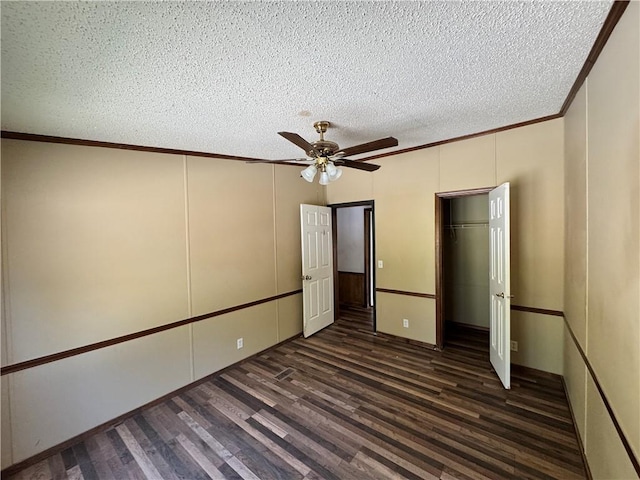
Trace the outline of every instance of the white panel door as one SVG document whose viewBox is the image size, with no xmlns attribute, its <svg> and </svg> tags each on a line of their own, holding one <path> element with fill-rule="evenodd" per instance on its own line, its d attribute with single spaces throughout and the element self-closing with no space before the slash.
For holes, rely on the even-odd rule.
<svg viewBox="0 0 640 480">
<path fill-rule="evenodd" d="M 334 322 L 333 293 L 333 262 L 331 208 L 312 205 L 300 204 L 301 219 L 302 262 L 303 303 L 303 333 L 305 338 L 328 326 Z"/>
<path fill-rule="evenodd" d="M 490 219 L 489 223 L 490 229 L 490 360 L 492 365 L 506 389 L 510 389 L 510 306 L 511 302 L 510 281 L 510 231 L 509 184 L 507 181 L 489 193 Z"/>
</svg>

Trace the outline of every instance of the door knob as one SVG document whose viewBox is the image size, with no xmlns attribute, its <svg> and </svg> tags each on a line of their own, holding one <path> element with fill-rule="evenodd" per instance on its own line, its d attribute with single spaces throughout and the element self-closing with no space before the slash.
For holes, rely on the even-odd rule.
<svg viewBox="0 0 640 480">
<path fill-rule="evenodd" d="M 502 293 L 497 293 L 495 294 L 496 296 L 501 298 L 505 298 L 504 292 L 500 292 Z M 506 298 L 513 298 L 516 296 L 512 295 L 507 295 Z"/>
<path fill-rule="evenodd" d="M 311 280 L 312 278 L 313 277 L 308 275 L 305 275 L 301 276 L 301 279 L 304 280 Z"/>
</svg>

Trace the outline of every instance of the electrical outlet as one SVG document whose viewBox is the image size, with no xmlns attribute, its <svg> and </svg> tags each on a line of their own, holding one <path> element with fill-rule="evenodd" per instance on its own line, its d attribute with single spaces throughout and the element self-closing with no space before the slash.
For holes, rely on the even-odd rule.
<svg viewBox="0 0 640 480">
<path fill-rule="evenodd" d="M 378 260 L 378 268 L 381 269 L 383 268 L 383 262 L 382 260 Z"/>
<path fill-rule="evenodd" d="M 517 352 L 518 350 L 518 342 L 516 341 L 510 341 L 510 347 L 511 351 Z"/>
<path fill-rule="evenodd" d="M 237 341 L 237 349 L 242 349 L 243 347 L 243 338 L 238 338 Z"/>
<path fill-rule="evenodd" d="M 409 326 L 409 320 L 407 319 L 403 319 L 403 326 L 404 328 L 408 328 Z"/>
</svg>

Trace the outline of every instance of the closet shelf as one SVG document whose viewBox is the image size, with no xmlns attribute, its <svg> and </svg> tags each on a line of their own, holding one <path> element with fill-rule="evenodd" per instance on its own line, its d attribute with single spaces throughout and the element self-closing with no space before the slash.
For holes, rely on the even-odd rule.
<svg viewBox="0 0 640 480">
<path fill-rule="evenodd" d="M 457 224 L 445 225 L 445 228 L 452 229 L 478 228 L 488 228 L 490 223 L 486 222 L 470 222 L 468 223 L 463 223 Z"/>
</svg>

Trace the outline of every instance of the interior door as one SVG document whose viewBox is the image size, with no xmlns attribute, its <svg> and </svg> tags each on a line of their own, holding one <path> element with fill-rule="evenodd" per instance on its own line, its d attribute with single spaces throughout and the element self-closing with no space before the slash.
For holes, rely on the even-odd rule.
<svg viewBox="0 0 640 480">
<path fill-rule="evenodd" d="M 490 219 L 489 218 L 490 236 L 490 359 L 492 365 L 506 389 L 510 389 L 510 306 L 511 302 L 510 281 L 510 225 L 509 182 L 501 185 L 489 193 Z"/>
<path fill-rule="evenodd" d="M 331 208 L 312 205 L 301 204 L 300 208 L 301 216 L 303 305 L 303 333 L 305 338 L 328 326 L 334 322 L 332 229 L 331 220 Z"/>
</svg>

